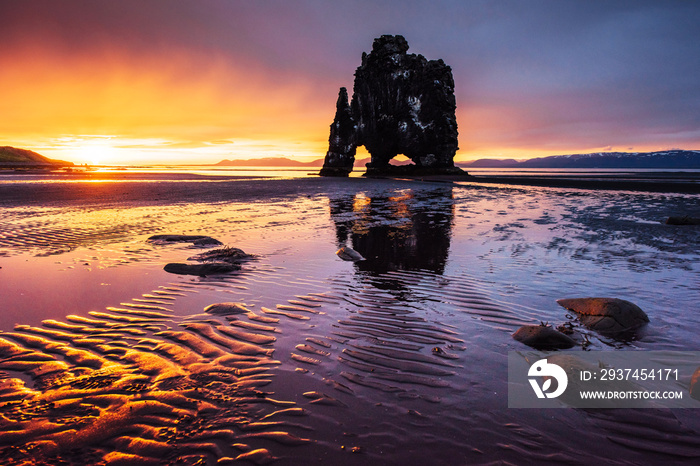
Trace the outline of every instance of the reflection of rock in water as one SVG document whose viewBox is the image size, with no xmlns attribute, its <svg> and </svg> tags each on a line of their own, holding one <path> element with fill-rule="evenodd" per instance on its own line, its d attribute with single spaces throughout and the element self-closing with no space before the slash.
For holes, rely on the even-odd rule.
<svg viewBox="0 0 700 466">
<path fill-rule="evenodd" d="M 454 201 L 451 188 L 444 188 L 433 191 L 416 193 L 410 190 L 401 191 L 393 195 L 375 196 L 371 197 L 360 194 L 343 198 L 330 199 L 331 218 L 335 221 L 338 247 L 346 246 L 349 240 L 352 247 L 368 260 L 357 263 L 359 270 L 380 273 L 401 270 L 426 270 L 436 273 L 443 274 L 449 251 L 451 232 L 454 216 Z"/>
</svg>

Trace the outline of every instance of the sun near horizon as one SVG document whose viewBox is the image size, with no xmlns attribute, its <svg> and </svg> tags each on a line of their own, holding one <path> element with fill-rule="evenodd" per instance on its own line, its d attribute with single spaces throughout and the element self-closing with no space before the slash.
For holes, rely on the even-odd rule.
<svg viewBox="0 0 700 466">
<path fill-rule="evenodd" d="M 124 139 L 114 136 L 94 135 L 71 135 L 57 138 L 60 142 L 56 144 L 36 144 L 29 140 L 21 144 L 11 144 L 6 139 L 6 145 L 31 150 L 49 158 L 73 163 L 77 165 L 104 166 L 173 165 L 210 165 L 226 160 L 253 160 L 267 158 L 286 158 L 294 161 L 307 162 L 322 160 L 327 149 L 327 143 L 311 141 L 247 140 L 236 143 L 232 141 L 223 141 L 214 143 L 209 141 L 181 143 L 162 140 L 150 143 L 138 140 Z M 491 148 L 467 154 L 461 151 L 456 152 L 455 162 L 465 162 L 483 159 L 508 159 L 521 160 L 558 155 L 606 152 L 649 152 L 675 149 L 670 147 L 631 148 L 597 147 L 565 150 L 547 150 L 507 148 L 508 149 Z M 361 145 L 357 150 L 356 161 L 370 157 L 366 149 Z M 397 161 L 408 160 L 403 154 L 398 154 Z"/>
<path fill-rule="evenodd" d="M 16 65 L 0 74 L 0 87 L 14 90 L 0 102 L 0 112 L 14 117 L 1 123 L 0 144 L 31 150 L 47 157 L 82 165 L 213 164 L 225 159 L 253 159 L 267 157 L 283 157 L 306 162 L 323 158 L 328 148 L 329 127 L 333 119 L 338 87 L 352 81 L 351 74 L 343 80 L 325 80 L 321 83 L 298 76 L 270 79 L 271 70 L 249 64 L 245 73 L 228 62 L 208 63 L 182 52 L 183 56 L 166 61 L 150 58 L 117 57 L 95 66 L 94 57 L 64 57 L 60 65 L 41 48 L 17 52 L 12 61 Z M 460 149 L 455 158 L 456 162 L 486 158 L 519 160 L 554 155 L 611 151 L 654 151 L 680 147 L 686 149 L 695 149 L 666 139 L 638 145 L 589 144 L 579 136 L 567 138 L 564 133 L 556 138 L 522 137 L 507 143 L 511 134 L 528 131 L 527 115 L 515 119 L 511 111 L 494 108 L 473 108 L 457 94 L 457 117 Z M 360 146 L 358 159 L 368 155 Z"/>
<path fill-rule="evenodd" d="M 129 165 L 140 164 L 212 164 L 224 159 L 279 157 L 308 161 L 324 158 L 339 87 L 352 88 L 354 72 L 375 37 L 389 33 L 405 35 L 411 52 L 444 61 L 452 68 L 455 84 L 459 146 L 455 161 L 489 158 L 525 159 L 553 155 L 614 151 L 646 151 L 700 148 L 695 82 L 686 78 L 696 74 L 682 46 L 685 36 L 677 34 L 678 21 L 638 23 L 633 16 L 610 22 L 606 8 L 587 19 L 599 25 L 600 34 L 589 35 L 586 28 L 572 30 L 564 41 L 560 24 L 566 24 L 577 8 L 561 9 L 562 20 L 548 21 L 546 16 L 528 19 L 504 12 L 518 27 L 512 27 L 493 11 L 476 16 L 429 7 L 427 1 L 422 14 L 392 8 L 369 23 L 363 13 L 347 15 L 347 32 L 328 30 L 329 18 L 339 18 L 340 6 L 311 7 L 208 2 L 201 5 L 167 2 L 67 2 L 0 2 L 0 16 L 4 19 L 0 66 L 0 116 L 0 145 L 29 149 L 48 157 L 83 164 Z M 670 27 L 665 43 L 653 33 Z M 689 35 L 687 44 L 698 44 Z"/>
<path fill-rule="evenodd" d="M 228 61 L 208 62 L 184 52 L 178 57 L 169 56 L 167 60 L 156 57 L 117 56 L 101 63 L 92 56 L 63 56 L 60 63 L 42 47 L 35 46 L 17 51 L 11 61 L 16 65 L 0 74 L 0 86 L 14 91 L 0 102 L 0 112 L 14 116 L 1 124 L 0 144 L 32 150 L 47 157 L 83 165 L 174 165 L 213 164 L 225 159 L 252 159 L 268 157 L 282 157 L 307 162 L 323 158 L 328 148 L 329 127 L 333 119 L 338 87 L 352 81 L 351 74 L 344 79 L 316 82 L 303 76 L 280 76 L 257 64 L 245 64 L 246 73 Z M 457 117 L 460 149 L 455 158 L 456 162 L 485 158 L 522 160 L 542 156 L 610 151 L 653 151 L 674 148 L 678 144 L 610 145 L 587 145 L 574 136 L 571 144 L 562 143 L 563 136 L 552 140 L 535 137 L 499 144 L 500 139 L 527 129 L 531 124 L 525 115 L 517 118 L 506 109 L 471 107 L 457 94 Z M 358 159 L 369 156 L 363 147 L 358 147 Z"/>
<path fill-rule="evenodd" d="M 38 143 L 32 140 L 4 139 L 4 145 L 31 150 L 49 158 L 73 163 L 77 165 L 107 166 L 162 165 L 210 165 L 225 160 L 251 160 L 267 158 L 283 158 L 303 162 L 323 160 L 329 143 L 310 138 L 304 141 L 291 140 L 191 141 L 185 142 L 160 139 L 143 140 L 104 135 L 62 135 L 58 137 L 46 136 L 47 142 Z M 468 153 L 458 150 L 454 162 L 465 162 L 483 159 L 508 159 L 521 160 L 558 155 L 609 152 L 649 152 L 676 149 L 675 147 L 593 147 L 541 150 L 530 148 L 486 148 Z M 356 160 L 371 157 L 363 146 L 358 146 Z M 403 154 L 399 154 L 397 160 L 408 160 Z M 691 147 L 683 150 L 695 150 Z"/>
</svg>

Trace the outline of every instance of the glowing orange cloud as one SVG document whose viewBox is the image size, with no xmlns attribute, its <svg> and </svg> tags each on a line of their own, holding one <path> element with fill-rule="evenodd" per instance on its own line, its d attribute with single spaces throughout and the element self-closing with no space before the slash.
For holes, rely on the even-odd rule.
<svg viewBox="0 0 700 466">
<path fill-rule="evenodd" d="M 264 66 L 253 58 L 243 59 L 216 53 L 198 54 L 196 50 L 176 47 L 150 49 L 140 53 L 102 44 L 76 53 L 39 41 L 30 42 L 0 51 L 0 87 L 6 91 L 0 101 L 0 144 L 24 147 L 51 157 L 81 163 L 213 163 L 222 159 L 282 156 L 308 160 L 322 158 L 327 148 L 328 128 L 332 120 L 338 86 L 351 86 L 351 76 L 343 83 L 307 74 L 296 74 Z M 605 148 L 609 141 L 581 131 L 584 122 L 572 121 L 575 132 L 563 116 L 559 126 L 547 122 L 545 102 L 533 102 L 531 106 L 511 105 L 507 102 L 465 102 L 458 99 L 459 150 L 456 161 L 483 158 L 525 158 L 566 153 L 632 149 L 628 147 Z M 659 144 L 638 144 L 633 149 L 638 151 L 667 149 Z M 600 146 L 589 146 L 594 139 Z"/>
<path fill-rule="evenodd" d="M 236 147 L 237 140 L 252 141 L 282 148 L 300 143 L 322 158 L 326 142 L 325 132 L 332 118 L 334 95 L 320 96 L 312 82 L 293 76 L 283 76 L 250 63 L 232 63 L 221 57 L 196 57 L 189 51 L 176 51 L 165 56 L 155 55 L 136 56 L 123 54 L 117 49 L 105 51 L 99 56 L 52 54 L 43 47 L 28 47 L 2 60 L 13 65 L 0 73 L 0 87 L 10 90 L 0 102 L 0 114 L 12 116 L 0 122 L 0 131 L 9 145 L 13 141 L 43 141 L 48 149 L 61 136 L 92 135 L 112 135 L 109 145 L 140 145 L 142 149 L 161 149 L 171 147 Z M 99 143 L 105 145 L 105 137 Z"/>
</svg>

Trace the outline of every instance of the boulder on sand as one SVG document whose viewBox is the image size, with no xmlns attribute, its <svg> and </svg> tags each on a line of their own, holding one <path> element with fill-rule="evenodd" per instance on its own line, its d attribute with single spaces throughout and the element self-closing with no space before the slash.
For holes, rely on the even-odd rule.
<svg viewBox="0 0 700 466">
<path fill-rule="evenodd" d="M 147 241 L 159 244 L 172 243 L 191 243 L 196 246 L 211 246 L 222 245 L 223 243 L 209 236 L 201 235 L 183 235 L 164 234 L 160 235 L 154 235 L 148 238 Z"/>
<path fill-rule="evenodd" d="M 188 258 L 188 260 L 203 262 L 223 262 L 235 264 L 244 261 L 249 260 L 254 258 L 254 256 L 247 254 L 242 249 L 227 246 L 227 247 L 207 251 L 192 257 Z"/>
<path fill-rule="evenodd" d="M 343 260 L 356 262 L 365 260 L 365 258 L 359 253 L 353 249 L 349 247 L 341 247 L 336 253 L 337 256 Z"/>
<path fill-rule="evenodd" d="M 677 217 L 671 217 L 667 218 L 666 224 L 671 225 L 700 225 L 700 218 L 695 218 L 687 216 Z"/>
<path fill-rule="evenodd" d="M 240 262 L 254 258 L 254 257 L 237 248 L 225 247 L 224 248 L 213 250 L 188 258 L 188 260 L 198 261 L 201 264 L 173 263 L 168 264 L 163 268 L 167 272 L 178 274 L 203 276 L 229 273 L 241 269 Z M 214 239 L 209 237 L 203 237 L 210 239 Z"/>
<path fill-rule="evenodd" d="M 226 263 L 222 262 L 211 262 L 209 263 L 197 264 L 175 263 L 169 263 L 165 265 L 164 270 L 170 273 L 185 275 L 195 275 L 200 276 L 224 274 L 239 270 L 240 270 L 241 266 L 237 264 Z"/>
<path fill-rule="evenodd" d="M 563 307 L 578 314 L 582 324 L 591 329 L 603 333 L 614 334 L 638 328 L 649 322 L 649 318 L 643 310 L 636 305 L 628 301 L 615 298 L 592 298 L 561 299 L 556 302 Z"/>
<path fill-rule="evenodd" d="M 526 325 L 519 328 L 512 336 L 516 340 L 526 345 L 539 350 L 566 349 L 573 347 L 576 343 L 573 339 L 549 326 L 543 325 Z"/>
<path fill-rule="evenodd" d="M 225 315 L 244 314 L 250 312 L 244 305 L 240 303 L 230 302 L 225 302 L 221 303 L 217 303 L 209 305 L 203 309 L 205 313 L 220 315 Z"/>
</svg>

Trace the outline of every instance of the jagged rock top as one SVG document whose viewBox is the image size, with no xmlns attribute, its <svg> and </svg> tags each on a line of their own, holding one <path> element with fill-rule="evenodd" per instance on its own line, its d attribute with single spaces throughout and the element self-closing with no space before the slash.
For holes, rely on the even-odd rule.
<svg viewBox="0 0 700 466">
<path fill-rule="evenodd" d="M 451 68 L 441 60 L 428 60 L 421 55 L 407 53 L 409 46 L 405 38 L 399 35 L 384 35 L 374 40 L 371 54 L 362 53 L 362 64 L 356 69 L 352 98 L 348 109 L 344 89 L 340 91 L 329 141 L 329 147 L 321 174 L 329 176 L 345 176 L 352 170 L 357 146 L 365 146 L 371 157 L 367 173 L 379 174 L 390 169 L 389 160 L 402 153 L 414 162 L 413 169 L 431 172 L 421 174 L 446 174 L 465 173 L 455 167 L 453 161 L 457 146 L 456 102 Z"/>
<path fill-rule="evenodd" d="M 363 52 L 362 57 L 362 66 L 366 66 L 369 63 L 380 61 L 391 60 L 396 63 L 401 57 L 401 55 L 405 55 L 409 48 L 408 43 L 404 37 L 400 35 L 393 36 L 391 35 L 383 35 L 375 40 L 374 39 L 372 51 L 369 56 Z"/>
</svg>

